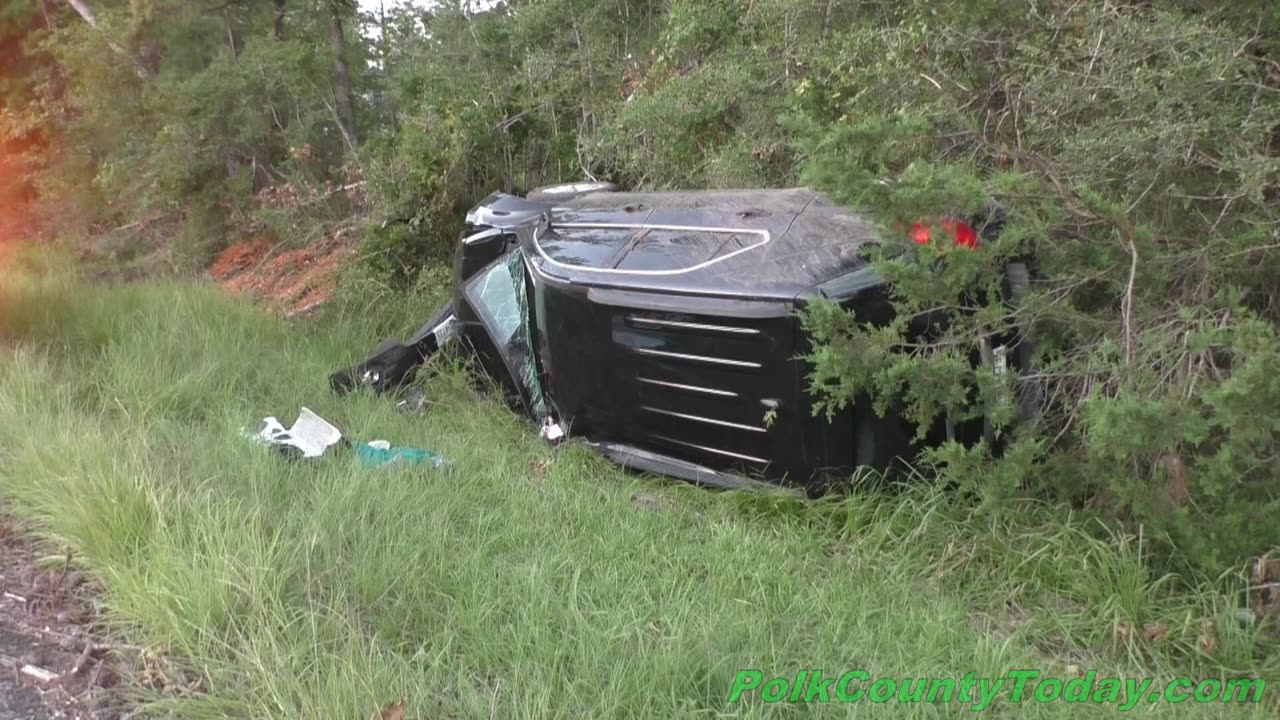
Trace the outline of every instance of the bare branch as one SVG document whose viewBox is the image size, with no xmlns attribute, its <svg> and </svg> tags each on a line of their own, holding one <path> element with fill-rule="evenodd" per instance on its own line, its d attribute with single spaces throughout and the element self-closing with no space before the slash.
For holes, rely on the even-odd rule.
<svg viewBox="0 0 1280 720">
<path fill-rule="evenodd" d="M 81 0 L 67 0 L 68 3 L 87 23 L 96 28 L 97 24 L 96 15 L 90 7 Z"/>
<path fill-rule="evenodd" d="M 103 33 L 103 39 L 111 50 L 130 62 L 134 67 L 138 77 L 145 80 L 150 76 L 150 72 L 140 60 L 129 53 Z M 86 23 L 101 33 L 96 15 L 92 9 L 82 0 L 67 0 L 67 2 Z"/>
</svg>

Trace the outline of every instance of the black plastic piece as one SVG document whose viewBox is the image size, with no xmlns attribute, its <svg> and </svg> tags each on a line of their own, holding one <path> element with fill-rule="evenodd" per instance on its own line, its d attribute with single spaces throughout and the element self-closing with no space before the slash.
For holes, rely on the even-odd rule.
<svg viewBox="0 0 1280 720">
<path fill-rule="evenodd" d="M 453 304 L 449 303 L 429 322 L 425 325 L 406 343 L 402 344 L 393 339 L 389 339 L 380 344 L 369 357 L 354 366 L 335 372 L 330 377 L 330 385 L 334 392 L 341 396 L 361 385 L 367 386 L 379 394 L 398 389 L 413 381 L 418 369 L 426 359 L 440 349 L 439 336 L 444 325 L 453 321 Z"/>
</svg>

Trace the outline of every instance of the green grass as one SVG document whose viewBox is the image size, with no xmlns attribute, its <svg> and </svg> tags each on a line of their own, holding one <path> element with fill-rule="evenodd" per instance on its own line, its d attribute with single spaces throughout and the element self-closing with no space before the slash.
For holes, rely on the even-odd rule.
<svg viewBox="0 0 1280 720">
<path fill-rule="evenodd" d="M 73 552 L 104 584 L 103 604 L 122 631 L 203 680 L 198 691 L 144 695 L 153 714 L 182 717 L 365 718 L 405 694 L 411 718 L 943 716 L 972 713 L 958 703 L 800 706 L 726 701 L 737 668 L 794 676 L 797 669 L 866 670 L 874 677 L 997 676 L 1025 667 L 1062 677 L 1075 667 L 1134 677 L 1232 677 L 1251 673 L 1280 681 L 1275 635 L 1234 617 L 1243 600 L 1238 577 L 1203 583 L 1159 575 L 1148 566 L 1140 538 L 1106 533 L 1052 508 L 1030 505 L 1007 515 L 971 515 L 964 503 L 926 486 L 809 504 L 770 495 L 716 492 L 621 472 L 580 447 L 546 448 L 527 425 L 448 366 L 422 382 L 434 402 L 422 416 L 402 416 L 386 398 L 331 396 L 325 378 L 389 334 L 404 334 L 433 310 L 431 298 L 398 301 L 368 296 L 307 325 L 288 325 L 207 287 L 179 283 L 105 287 L 77 284 L 64 273 L 25 270 L 0 284 L 0 494 L 13 512 Z M 272 413 L 288 424 L 303 404 L 342 426 L 350 437 L 431 448 L 453 460 L 447 469 L 367 469 L 340 454 L 311 463 L 292 463 L 243 439 L 241 429 Z M 1010 703 L 1002 697 L 988 713 L 1002 716 L 1083 717 L 1118 715 L 1114 706 Z M 1267 705 L 1181 704 L 1175 710 L 1192 717 L 1262 717 Z M 1148 643 L 1137 630 L 1155 622 L 1169 625 L 1167 636 Z M 1205 623 L 1212 623 L 1213 652 L 1199 651 Z M 1142 704 L 1135 713 L 1171 713 L 1175 706 Z"/>
</svg>

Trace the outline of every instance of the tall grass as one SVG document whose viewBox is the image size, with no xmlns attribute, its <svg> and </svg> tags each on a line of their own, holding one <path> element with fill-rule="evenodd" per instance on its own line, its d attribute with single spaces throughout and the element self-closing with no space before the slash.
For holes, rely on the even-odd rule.
<svg viewBox="0 0 1280 720">
<path fill-rule="evenodd" d="M 1030 505 L 1016 517 L 972 516 L 963 502 L 927 486 L 812 503 L 765 495 L 713 492 L 622 472 L 577 446 L 548 449 L 522 421 L 448 365 L 421 381 L 432 402 L 421 416 L 402 415 L 385 398 L 331 396 L 326 373 L 353 361 L 388 332 L 406 333 L 431 312 L 431 300 L 365 296 L 307 325 L 289 325 L 207 287 L 188 284 L 88 286 L 61 271 L 29 268 L 0 284 L 0 495 L 30 526 L 69 548 L 102 582 L 109 616 L 136 641 L 164 653 L 202 679 L 199 690 L 145 694 L 150 712 L 185 717 L 364 718 L 404 694 L 412 718 L 900 716 L 943 717 L 965 711 L 961 704 L 786 706 L 726 701 L 737 668 L 794 676 L 797 669 L 866 670 L 875 677 L 996 676 L 1021 667 L 1061 676 L 1083 667 L 1128 676 L 1280 676 L 1280 657 L 1266 627 L 1237 620 L 1241 585 L 1232 577 L 1205 583 L 1157 575 L 1145 564 L 1141 538 L 1108 534 L 1050 508 Z M 351 438 L 431 448 L 451 459 L 448 467 L 368 469 L 341 453 L 313 462 L 291 462 L 245 440 L 240 431 L 270 413 L 288 423 L 302 404 L 340 425 Z M 1107 706 L 999 702 L 997 714 L 1082 717 L 1115 713 Z M 1262 716 L 1266 706 L 1186 703 L 1177 711 L 1199 717 Z M 1170 629 L 1159 641 L 1144 640 L 1141 629 L 1161 622 Z M 1204 654 L 1200 636 L 1211 625 L 1215 646 Z"/>
</svg>

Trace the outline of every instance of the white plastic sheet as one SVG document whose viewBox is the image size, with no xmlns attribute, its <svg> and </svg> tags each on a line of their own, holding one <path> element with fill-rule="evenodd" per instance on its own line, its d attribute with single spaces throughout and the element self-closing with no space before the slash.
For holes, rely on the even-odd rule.
<svg viewBox="0 0 1280 720">
<path fill-rule="evenodd" d="M 256 432 L 252 433 L 252 437 L 262 443 L 276 446 L 296 448 L 306 458 L 320 457 L 330 447 L 341 441 L 343 436 L 340 430 L 304 406 L 293 426 L 287 429 L 273 416 L 264 418 Z"/>
</svg>

